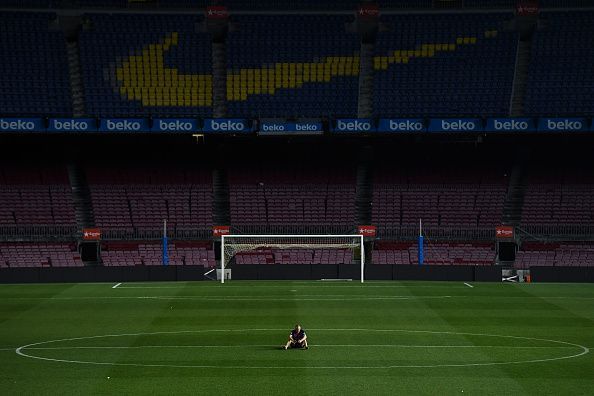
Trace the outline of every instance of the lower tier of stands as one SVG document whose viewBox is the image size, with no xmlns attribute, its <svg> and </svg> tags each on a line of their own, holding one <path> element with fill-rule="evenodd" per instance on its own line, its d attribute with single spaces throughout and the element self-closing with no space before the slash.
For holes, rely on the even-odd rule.
<svg viewBox="0 0 594 396">
<path fill-rule="evenodd" d="M 238 264 L 353 264 L 353 252 L 348 249 L 260 249 L 254 251 L 246 252 L 242 252 L 235 255 L 235 263 Z"/>
<path fill-rule="evenodd" d="M 495 261 L 494 243 L 432 243 L 425 245 L 423 264 L 430 265 L 492 265 Z M 378 244 L 377 249 L 372 252 L 372 263 L 377 264 L 406 265 L 419 264 L 418 249 L 418 244 L 411 242 L 400 242 L 398 243 L 390 243 Z"/>
<path fill-rule="evenodd" d="M 163 265 L 163 251 L 161 242 L 107 242 L 102 245 L 101 257 L 104 265 L 109 266 L 124 266 L 143 265 L 152 266 Z M 168 247 L 169 265 L 200 265 L 206 267 L 212 267 L 216 266 L 214 252 L 210 244 L 198 242 L 172 242 Z"/>
<path fill-rule="evenodd" d="M 0 244 L 0 268 L 37 267 L 71 267 L 84 266 L 80 256 L 76 250 L 75 244 L 70 243 L 34 243 L 28 242 L 26 243 L 6 243 Z"/>
<path fill-rule="evenodd" d="M 576 266 L 594 266 L 594 244 L 570 244 L 556 243 L 552 244 L 530 243 L 526 243 L 516 255 L 515 267 L 519 269 L 526 269 L 532 266 L 555 266 L 559 267 Z"/>
</svg>

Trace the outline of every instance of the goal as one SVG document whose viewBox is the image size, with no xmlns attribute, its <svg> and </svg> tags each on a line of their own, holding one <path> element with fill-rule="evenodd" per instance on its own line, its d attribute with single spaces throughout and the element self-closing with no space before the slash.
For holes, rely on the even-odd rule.
<svg viewBox="0 0 594 396">
<path fill-rule="evenodd" d="M 346 264 L 360 264 L 360 281 L 364 283 L 364 272 L 365 258 L 363 239 L 363 235 L 222 235 L 221 240 L 221 283 L 225 283 L 225 271 L 232 262 L 243 265 L 244 259 L 250 259 L 252 264 Z"/>
</svg>

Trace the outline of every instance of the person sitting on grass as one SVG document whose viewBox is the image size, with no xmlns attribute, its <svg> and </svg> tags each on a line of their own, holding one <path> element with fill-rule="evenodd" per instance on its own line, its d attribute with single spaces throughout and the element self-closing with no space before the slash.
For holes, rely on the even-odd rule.
<svg viewBox="0 0 594 396">
<path fill-rule="evenodd" d="M 305 332 L 298 323 L 296 324 L 294 329 L 291 332 L 287 344 L 283 347 L 286 351 L 289 347 L 293 348 L 297 348 L 308 349 L 307 336 Z"/>
</svg>

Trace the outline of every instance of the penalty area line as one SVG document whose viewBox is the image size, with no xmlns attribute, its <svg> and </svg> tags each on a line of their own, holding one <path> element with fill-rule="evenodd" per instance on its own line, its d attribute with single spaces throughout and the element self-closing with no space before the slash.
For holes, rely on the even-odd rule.
<svg viewBox="0 0 594 396">
<path fill-rule="evenodd" d="M 118 288 L 122 283 L 120 283 L 122 282 L 118 283 L 113 286 L 112 285 L 112 289 Z"/>
<path fill-rule="evenodd" d="M 465 285 L 470 288 L 474 288 L 474 286 L 470 284 L 465 282 L 464 285 Z"/>
</svg>

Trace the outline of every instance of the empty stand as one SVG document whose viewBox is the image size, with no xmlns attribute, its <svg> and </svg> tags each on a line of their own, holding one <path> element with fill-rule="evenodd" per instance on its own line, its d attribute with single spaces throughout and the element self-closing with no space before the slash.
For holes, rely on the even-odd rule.
<svg viewBox="0 0 594 396">
<path fill-rule="evenodd" d="M 493 243 L 427 243 L 425 246 L 424 257 L 424 264 L 429 265 L 492 265 L 495 261 L 495 252 Z M 378 264 L 407 265 L 418 264 L 418 248 L 416 243 L 408 242 L 377 243 L 376 249 L 372 251 L 372 264 Z"/>
<path fill-rule="evenodd" d="M 0 65 L 0 116 L 72 116 L 72 110 L 65 39 L 63 33 L 50 29 L 50 21 L 56 18 L 54 14 L 18 13 L 9 13 L 1 12 L 0 17 L 0 57 L 2 61 Z"/>
<path fill-rule="evenodd" d="M 554 169 L 546 168 L 534 169 L 528 180 L 524 200 L 522 215 L 522 225 L 526 226 L 537 225 L 571 225 L 594 226 L 594 177 L 591 172 L 584 169 L 560 166 Z"/>
<path fill-rule="evenodd" d="M 438 169 L 430 169 L 421 167 L 411 168 L 404 167 L 398 168 L 377 168 L 375 175 L 372 214 L 373 223 L 385 230 L 404 228 L 418 228 L 420 218 L 425 229 L 454 228 L 492 228 L 500 223 L 507 189 L 507 179 L 503 171 L 487 169 L 475 170 L 471 169 L 442 167 Z"/>
<path fill-rule="evenodd" d="M 227 76 L 227 105 L 229 115 L 247 117 L 309 117 L 332 116 L 356 116 L 358 96 L 359 53 L 360 47 L 358 34 L 346 32 L 346 25 L 352 18 L 337 16 L 276 16 L 245 16 L 233 18 L 234 28 L 230 31 L 227 42 L 228 71 Z"/>
<path fill-rule="evenodd" d="M 186 169 L 164 166 L 160 168 L 129 168 L 122 171 L 108 168 L 88 168 L 87 175 L 93 205 L 96 225 L 102 229 L 120 231 L 127 235 L 136 232 L 162 230 L 164 220 L 168 220 L 168 229 L 176 232 L 211 229 L 212 223 L 212 183 L 209 171 L 191 168 Z"/>
<path fill-rule="evenodd" d="M 532 60 L 530 66 L 525 107 L 527 114 L 538 116 L 594 116 L 594 76 L 591 71 L 591 66 L 594 61 L 594 53 L 591 48 L 591 43 L 594 32 L 594 13 L 590 11 L 581 12 L 549 12 L 540 14 L 545 21 L 542 28 L 535 33 L 532 49 Z"/>
<path fill-rule="evenodd" d="M 235 263 L 238 264 L 353 264 L 353 252 L 349 249 L 259 249 L 254 251 L 237 253 L 235 256 Z"/>
<path fill-rule="evenodd" d="M 377 116 L 508 116 L 515 63 L 515 57 L 518 38 L 517 34 L 503 29 L 504 22 L 512 18 L 511 14 L 409 15 L 381 17 L 385 28 L 378 35 L 374 64 L 376 72 L 375 81 L 374 109 Z"/>
<path fill-rule="evenodd" d="M 355 215 L 355 176 L 354 169 L 346 168 L 333 169 L 320 165 L 320 167 L 286 167 L 282 168 L 266 167 L 252 169 L 246 168 L 234 168 L 229 170 L 230 210 L 232 224 L 238 227 L 245 225 L 254 225 L 321 226 L 342 225 L 348 229 L 354 225 Z"/>
<path fill-rule="evenodd" d="M 0 243 L 0 267 L 16 268 L 25 267 L 77 267 L 84 266 L 74 244 L 62 243 Z"/>
<path fill-rule="evenodd" d="M 76 226 L 75 214 L 72 193 L 68 180 L 66 168 L 38 167 L 28 167 L 22 168 L 10 166 L 0 166 L 0 226 Z"/>
<path fill-rule="evenodd" d="M 109 117 L 118 116 L 210 116 L 212 103 L 212 77 L 211 36 L 199 31 L 197 25 L 202 17 L 187 15 L 88 15 L 86 19 L 80 41 L 87 111 L 92 115 Z"/>
<path fill-rule="evenodd" d="M 139 265 L 154 266 L 163 265 L 163 252 L 161 242 L 104 242 L 102 248 L 101 257 L 104 265 L 109 266 L 128 266 Z M 169 265 L 180 265 L 212 267 L 216 265 L 214 253 L 211 244 L 199 242 L 188 242 L 179 241 L 170 243 L 168 247 Z"/>
<path fill-rule="evenodd" d="M 594 266 L 594 246 L 590 243 L 552 243 L 548 244 L 538 243 L 525 243 L 522 247 L 516 254 L 515 268 L 522 269 L 528 269 L 532 266 L 554 266 L 558 267 L 579 266 Z"/>
</svg>

